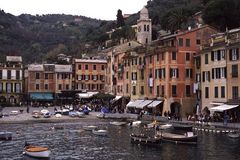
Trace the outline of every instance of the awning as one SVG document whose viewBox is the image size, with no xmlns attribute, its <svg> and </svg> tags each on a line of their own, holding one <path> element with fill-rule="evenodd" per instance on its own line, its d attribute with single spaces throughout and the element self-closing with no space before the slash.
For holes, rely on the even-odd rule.
<svg viewBox="0 0 240 160">
<path fill-rule="evenodd" d="M 211 102 L 210 104 L 212 105 L 219 106 L 224 104 L 225 103 L 217 102 Z"/>
<path fill-rule="evenodd" d="M 116 96 L 111 102 L 112 104 L 116 102 L 117 101 L 123 97 L 121 96 Z"/>
<path fill-rule="evenodd" d="M 148 107 L 149 108 L 153 108 L 157 106 L 163 102 L 161 101 L 153 101 L 152 103 L 148 104 L 147 108 Z"/>
<path fill-rule="evenodd" d="M 51 93 L 30 93 L 30 98 L 34 100 L 53 100 L 53 94 Z"/>
<path fill-rule="evenodd" d="M 144 100 L 137 100 L 135 101 L 130 101 L 127 105 L 127 107 L 131 107 L 135 108 L 138 104 L 142 103 Z M 131 102 L 133 103 L 130 103 Z"/>
<path fill-rule="evenodd" d="M 146 100 L 142 102 L 135 106 L 137 107 L 135 108 L 142 109 L 146 106 L 152 102 L 152 100 Z"/>
<path fill-rule="evenodd" d="M 78 97 L 81 98 L 90 98 L 94 95 L 98 93 L 99 92 L 88 92 L 84 93 L 78 93 Z"/>
<path fill-rule="evenodd" d="M 223 111 L 232 109 L 237 107 L 240 105 L 230 105 L 224 104 L 222 105 L 210 108 L 210 111 L 217 112 L 215 111 L 219 112 L 223 112 Z"/>
</svg>

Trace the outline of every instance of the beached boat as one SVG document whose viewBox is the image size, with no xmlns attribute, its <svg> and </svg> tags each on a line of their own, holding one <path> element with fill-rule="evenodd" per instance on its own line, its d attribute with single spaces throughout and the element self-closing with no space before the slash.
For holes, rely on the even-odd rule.
<svg viewBox="0 0 240 160">
<path fill-rule="evenodd" d="M 171 133 L 165 132 L 157 132 L 157 137 L 161 138 L 163 140 L 161 141 L 172 142 L 178 144 L 197 144 L 197 135 L 194 135 L 193 132 L 188 132 L 184 135 Z"/>
<path fill-rule="evenodd" d="M 235 139 L 236 137 L 236 139 L 239 138 L 240 138 L 240 133 L 236 132 L 231 132 L 233 133 L 229 133 L 226 135 L 230 138 L 231 138 Z"/>
<path fill-rule="evenodd" d="M 174 129 L 178 130 L 191 131 L 192 131 L 192 127 L 194 126 L 190 125 L 184 124 L 179 124 L 175 123 L 172 125 Z"/>
<path fill-rule="evenodd" d="M 0 140 L 12 140 L 12 132 L 0 132 Z"/>
<path fill-rule="evenodd" d="M 104 113 L 100 113 L 99 115 L 98 113 L 96 117 L 101 119 L 104 118 L 105 118 L 105 114 Z"/>
<path fill-rule="evenodd" d="M 161 138 L 147 136 L 143 134 L 138 135 L 134 134 L 131 134 L 130 136 L 131 140 L 131 143 L 144 145 L 159 146 L 161 143 Z"/>
<path fill-rule="evenodd" d="M 126 125 L 126 122 L 121 122 L 113 121 L 115 122 L 110 122 L 110 124 L 118 126 L 121 126 Z"/>
<path fill-rule="evenodd" d="M 57 118 L 61 118 L 62 116 L 62 115 L 58 113 L 54 116 Z"/>
<path fill-rule="evenodd" d="M 32 115 L 33 118 L 40 118 L 41 116 L 42 115 L 38 112 L 33 112 Z"/>
<path fill-rule="evenodd" d="M 46 147 L 36 146 L 28 145 L 30 146 L 26 146 L 24 149 L 24 154 L 25 154 L 32 157 L 39 158 L 49 158 L 51 153 L 51 151 Z"/>
<path fill-rule="evenodd" d="M 134 127 L 140 126 L 141 122 L 142 121 L 133 121 L 135 122 L 131 122 L 127 125 Z"/>
<path fill-rule="evenodd" d="M 98 129 L 94 129 L 93 128 L 92 133 L 99 136 L 105 136 L 109 133 L 107 132 L 109 131 L 101 129 L 97 130 Z"/>
<path fill-rule="evenodd" d="M 83 126 L 83 129 L 87 131 L 91 131 L 97 128 L 97 126 L 91 125 L 89 126 Z"/>
</svg>

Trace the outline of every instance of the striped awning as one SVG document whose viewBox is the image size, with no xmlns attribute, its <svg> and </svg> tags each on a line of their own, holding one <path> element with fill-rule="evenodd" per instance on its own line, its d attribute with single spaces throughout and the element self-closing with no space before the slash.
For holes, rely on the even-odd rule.
<svg viewBox="0 0 240 160">
<path fill-rule="evenodd" d="M 153 101 L 152 103 L 148 104 L 147 108 L 148 107 L 149 108 L 153 108 L 157 106 L 163 102 L 161 101 Z"/>
<path fill-rule="evenodd" d="M 146 100 L 142 102 L 137 105 L 136 108 L 141 109 L 142 109 L 152 102 L 152 100 Z"/>
<path fill-rule="evenodd" d="M 145 100 L 137 100 L 135 101 L 130 101 L 127 105 L 127 107 L 131 108 L 130 107 L 134 108 L 139 104 L 143 102 Z"/>
</svg>

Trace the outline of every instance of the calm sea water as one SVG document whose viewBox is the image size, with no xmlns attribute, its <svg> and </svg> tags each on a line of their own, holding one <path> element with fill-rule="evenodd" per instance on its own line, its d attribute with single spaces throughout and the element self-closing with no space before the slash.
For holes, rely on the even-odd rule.
<svg viewBox="0 0 240 160">
<path fill-rule="evenodd" d="M 64 130 L 55 130 L 51 128 L 55 125 L 42 123 L 36 124 L 0 124 L 0 131 L 10 131 L 14 133 L 12 141 L 0 141 L 0 160 L 34 159 L 22 155 L 24 145 L 25 141 L 32 144 L 47 146 L 52 150 L 51 159 L 54 160 L 78 160 L 76 159 L 85 160 L 194 160 L 217 160 L 224 159 L 229 160 L 240 159 L 239 148 L 240 150 L 240 141 L 230 139 L 225 135 L 209 133 L 199 133 L 198 145 L 180 145 L 164 143 L 159 147 L 142 146 L 131 144 L 129 135 L 132 133 L 141 133 L 144 128 L 133 128 L 113 126 L 109 124 L 109 121 L 89 122 L 85 120 L 84 122 L 72 123 L 62 123 L 57 125 L 64 126 Z M 83 125 L 96 125 L 103 129 L 107 129 L 110 134 L 106 137 L 101 137 L 94 135 L 91 132 L 82 130 Z"/>
</svg>

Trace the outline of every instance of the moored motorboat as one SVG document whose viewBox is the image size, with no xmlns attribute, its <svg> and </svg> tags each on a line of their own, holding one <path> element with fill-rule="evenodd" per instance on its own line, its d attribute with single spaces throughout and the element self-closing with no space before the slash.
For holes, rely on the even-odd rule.
<svg viewBox="0 0 240 160">
<path fill-rule="evenodd" d="M 89 126 L 83 126 L 83 129 L 87 131 L 91 131 L 97 128 L 97 126 L 91 125 Z"/>
<path fill-rule="evenodd" d="M 142 121 L 133 121 L 135 122 L 131 122 L 127 125 L 134 127 L 140 126 L 141 122 Z"/>
<path fill-rule="evenodd" d="M 12 140 L 12 132 L 0 132 L 0 140 Z"/>
<path fill-rule="evenodd" d="M 101 129 L 97 130 L 98 129 L 93 129 L 92 132 L 93 134 L 101 136 L 105 136 L 109 133 L 107 132 L 109 131 Z"/>
<path fill-rule="evenodd" d="M 194 135 L 193 132 L 188 132 L 184 135 L 171 133 L 167 132 L 157 132 L 157 137 L 161 138 L 163 141 L 176 143 L 176 144 L 180 143 L 181 144 L 197 144 L 197 135 Z"/>
<path fill-rule="evenodd" d="M 161 144 L 161 138 L 147 136 L 143 134 L 138 135 L 134 134 L 132 134 L 130 135 L 131 141 L 131 143 L 139 144 L 144 145 L 150 145 L 157 146 Z"/>
<path fill-rule="evenodd" d="M 115 122 L 110 122 L 110 124 L 118 126 L 121 126 L 126 125 L 126 122 L 121 122 L 113 121 Z"/>
<path fill-rule="evenodd" d="M 51 153 L 51 152 L 47 147 L 35 146 L 29 145 L 25 147 L 24 150 L 24 154 L 25 154 L 32 157 L 39 158 L 49 158 Z"/>
<path fill-rule="evenodd" d="M 232 133 L 228 133 L 227 135 L 230 139 L 231 138 L 235 139 L 240 138 L 240 133 L 236 132 L 230 132 Z"/>
<path fill-rule="evenodd" d="M 179 130 L 192 131 L 192 127 L 194 126 L 190 125 L 184 124 L 179 124 L 175 123 L 172 125 L 174 129 Z"/>
</svg>

